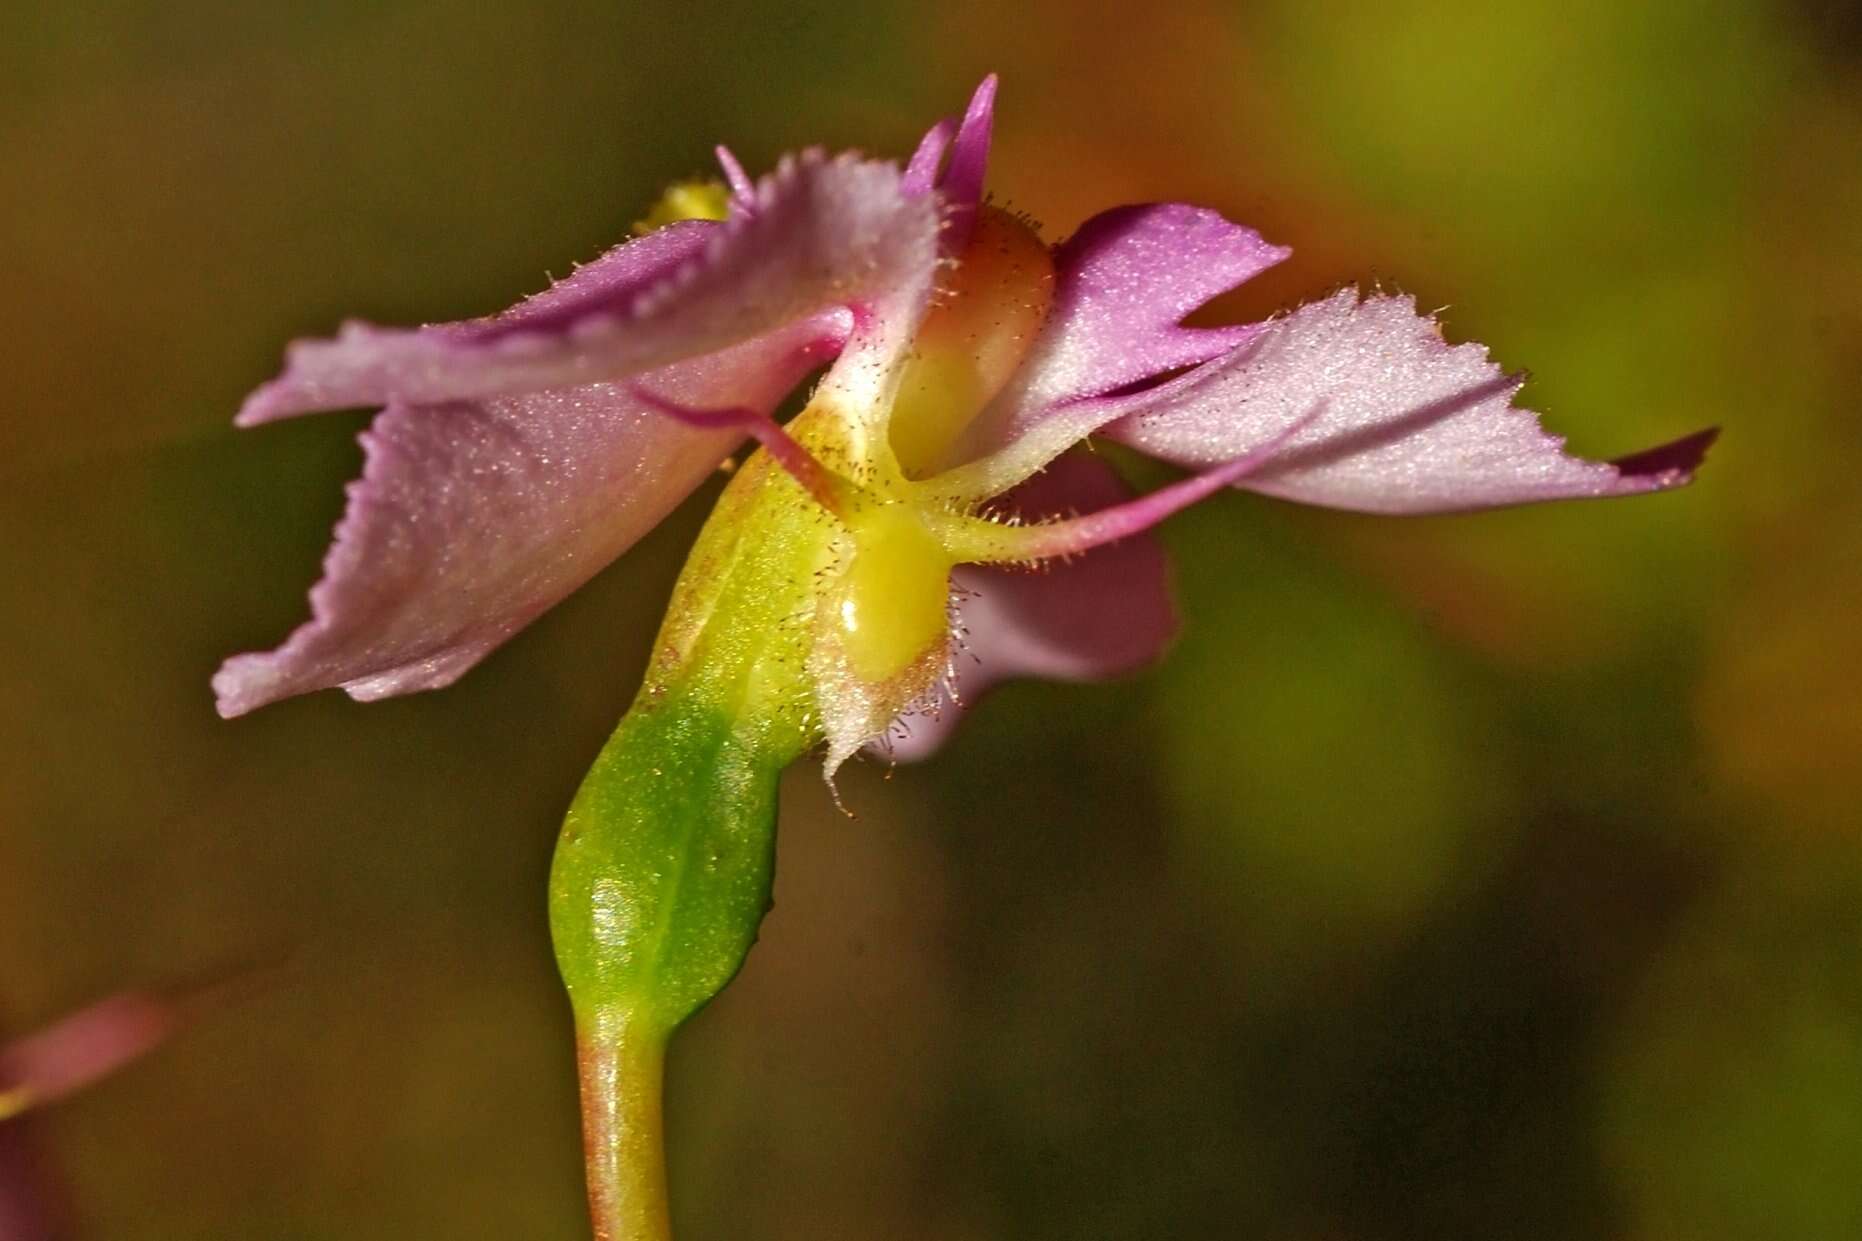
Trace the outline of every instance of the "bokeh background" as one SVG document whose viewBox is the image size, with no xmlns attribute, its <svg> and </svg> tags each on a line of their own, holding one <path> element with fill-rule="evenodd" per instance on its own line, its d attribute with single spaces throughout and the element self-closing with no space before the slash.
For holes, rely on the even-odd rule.
<svg viewBox="0 0 1862 1241">
<path fill-rule="evenodd" d="M 849 771 L 842 818 L 809 768 L 787 784 L 776 910 L 744 976 L 679 1039 L 669 1088 L 676 1204 L 684 1238 L 1062 1239 L 1851 1238 L 1862 1236 L 1862 547 L 1862 419 L 1862 18 L 1840 0 L 1152 3 L 539 3 L 535 0 L 26 4 L 0 15 L 0 361 L 0 1031 L 23 1031 L 119 985 L 211 986 L 168 1048 L 37 1124 L 85 1240 L 584 1237 L 568 1025 L 547 949 L 542 887 L 560 811 L 636 685 L 659 610 L 711 492 L 451 691 L 362 708 L 333 693 L 218 722 L 205 683 L 223 653 L 272 643 L 298 621 L 357 453 L 358 414 L 233 434 L 228 417 L 290 339 L 354 314 L 395 323 L 463 317 L 500 307 L 618 239 L 666 181 L 706 169 L 710 143 L 727 139 L 754 169 L 814 142 L 900 153 L 988 69 L 1004 74 L 993 189 L 1059 237 L 1099 207 L 1146 198 L 1206 202 L 1296 248 L 1296 259 L 1215 308 L 1250 317 L 1355 278 L 1410 290 L 1534 379 L 1527 398 L 1583 451 L 1608 456 L 1715 423 L 1727 433 L 1697 487 L 1658 499 L 1432 520 L 1374 520 L 1230 495 L 1170 525 L 1186 633 L 1166 664 L 1116 687 L 1007 687 L 925 768 Z"/>
</svg>

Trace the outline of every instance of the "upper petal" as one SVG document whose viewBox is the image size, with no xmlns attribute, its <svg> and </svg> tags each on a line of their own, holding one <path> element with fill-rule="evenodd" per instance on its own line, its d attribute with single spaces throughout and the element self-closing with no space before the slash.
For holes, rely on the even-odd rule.
<svg viewBox="0 0 1862 1241">
<path fill-rule="evenodd" d="M 1291 252 L 1207 209 L 1175 203 L 1124 206 L 1093 217 L 1055 251 L 1056 284 L 1051 310 L 1016 377 L 971 426 L 960 454 L 972 463 L 952 472 L 951 489 L 959 494 L 990 495 L 1016 484 L 1135 401 L 1136 397 L 1103 397 L 1177 369 L 1218 357 L 1260 332 L 1260 324 L 1205 329 L 1185 327 L 1181 321 L 1194 310 L 1287 257 Z"/>
<path fill-rule="evenodd" d="M 1310 414 L 1312 419 L 1239 486 L 1288 499 L 1368 512 L 1399 513 L 1443 512 L 1555 499 L 1631 494 L 1688 482 L 1711 437 L 1696 437 L 1613 464 L 1571 457 L 1532 413 L 1509 404 L 1523 380 L 1501 372 L 1478 343 L 1449 345 L 1435 320 L 1418 314 L 1410 296 L 1360 296 L 1349 289 L 1269 323 L 1259 337 L 1154 393 L 1106 430 L 1107 435 L 1168 461 L 1195 466 L 1230 460 L 1258 447 Z"/>
<path fill-rule="evenodd" d="M 981 203 L 993 128 L 993 113 L 998 84 L 996 74 L 985 76 L 974 92 L 951 145 L 949 161 L 937 185 L 947 210 L 943 243 L 947 253 L 960 253 L 968 239 L 977 209 Z"/>
<path fill-rule="evenodd" d="M 418 329 L 396 329 L 351 322 L 332 340 L 299 342 L 290 349 L 284 374 L 252 393 L 238 417 L 246 425 L 309 411 L 404 402 L 419 404 L 510 395 L 545 388 L 612 379 L 726 348 L 838 305 L 860 300 L 918 275 L 924 239 L 936 235 L 936 205 L 902 192 L 898 169 L 886 164 L 811 152 L 787 159 L 757 186 L 755 206 L 718 225 L 688 221 L 619 247 L 542 294 L 494 318 Z"/>
<path fill-rule="evenodd" d="M 1194 310 L 1290 256 L 1290 249 L 1268 243 L 1255 230 L 1230 222 L 1214 211 L 1179 203 L 1128 205 L 1095 216 L 1055 250 L 1056 285 L 1053 309 L 1013 388 L 1000 403 L 1026 422 L 1055 403 L 1103 393 L 1218 356 L 1258 332 L 1258 326 L 1189 328 L 1181 321 Z"/>
<path fill-rule="evenodd" d="M 339 685 L 361 700 L 448 685 L 497 645 L 591 577 L 666 515 L 742 441 L 741 430 L 697 431 L 641 404 L 626 384 L 600 383 L 511 396 L 431 405 L 392 402 L 362 438 L 368 457 L 311 598 L 312 618 L 275 651 L 235 656 L 213 678 L 220 712 L 230 717 L 293 694 Z M 643 379 L 656 394 L 695 406 L 743 406 L 768 412 L 813 367 L 838 348 L 848 328 L 844 313 L 832 312 L 731 349 L 652 371 Z"/>
<path fill-rule="evenodd" d="M 928 708 L 901 717 L 874 751 L 910 763 L 931 755 L 951 733 L 964 710 L 994 685 L 1013 679 L 1036 678 L 1076 682 L 1105 680 L 1134 670 L 1158 658 L 1178 630 L 1164 549 L 1150 534 L 1142 534 L 1091 551 L 1075 559 L 1049 562 L 1032 571 L 968 565 L 955 570 L 957 628 L 950 659 L 951 673 Z M 1102 509 L 1123 502 L 1131 494 L 1107 464 L 1085 452 L 1073 452 L 1005 497 L 1004 509 L 1030 521 Z"/>
<path fill-rule="evenodd" d="M 902 191 L 911 196 L 923 195 L 934 188 L 943 158 L 957 130 L 957 119 L 948 117 L 939 120 L 926 132 L 906 165 L 901 181 Z"/>
</svg>

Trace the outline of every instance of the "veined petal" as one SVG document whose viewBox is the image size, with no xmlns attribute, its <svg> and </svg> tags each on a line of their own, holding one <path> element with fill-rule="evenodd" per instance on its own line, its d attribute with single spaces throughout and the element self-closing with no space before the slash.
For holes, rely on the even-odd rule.
<svg viewBox="0 0 1862 1241">
<path fill-rule="evenodd" d="M 1174 463 L 1197 467 L 1234 459 L 1266 444 L 1317 409 L 1266 462 L 1236 485 L 1301 502 L 1379 513 L 1445 512 L 1546 500 L 1630 494 L 1675 486 L 1689 481 L 1712 436 L 1698 436 L 1612 464 L 1575 458 L 1539 426 L 1536 415 L 1509 404 L 1523 380 L 1501 372 L 1479 344 L 1449 345 L 1435 320 L 1418 314 L 1410 296 L 1360 296 L 1349 289 L 1269 323 L 1260 335 L 1231 354 L 1161 388 L 1106 430 L 1107 436 Z"/>
<path fill-rule="evenodd" d="M 362 438 L 368 457 L 311 598 L 312 618 L 275 651 L 235 656 L 213 678 L 220 712 L 229 718 L 293 694 L 339 685 L 360 701 L 444 686 L 631 546 L 697 486 L 744 439 L 742 429 L 699 430 L 666 417 L 637 396 L 628 383 L 554 388 L 524 395 L 430 405 L 390 404 Z M 735 348 L 647 373 L 640 381 L 661 397 L 699 407 L 740 406 L 767 413 L 805 374 L 839 347 L 849 329 L 845 313 L 831 312 Z"/>
<path fill-rule="evenodd" d="M 994 685 L 1020 677 L 1082 682 L 1105 680 L 1134 670 L 1157 658 L 1177 632 L 1178 620 L 1170 595 L 1167 559 L 1159 542 L 1142 533 L 1069 560 L 1050 562 L 1034 571 L 962 566 L 955 571 L 957 629 L 950 657 L 951 672 L 927 707 L 899 717 L 885 737 L 868 748 L 876 755 L 910 763 L 931 755 L 951 733 L 963 711 Z M 1106 464 L 1081 450 L 1064 456 L 1005 498 L 1005 508 L 1031 522 L 1108 508 L 1129 499 L 1130 492 Z"/>
<path fill-rule="evenodd" d="M 903 194 L 898 170 L 891 165 L 811 152 L 786 160 L 757 186 L 754 207 L 718 225 L 695 222 L 669 227 L 618 248 L 550 290 L 492 319 L 415 329 L 391 329 L 352 322 L 333 340 L 299 342 L 290 349 L 285 373 L 252 394 L 238 418 L 243 426 L 316 410 L 387 404 L 435 404 L 615 379 L 729 347 L 840 305 L 861 301 L 917 275 L 922 239 L 936 233 L 935 205 Z"/>
</svg>

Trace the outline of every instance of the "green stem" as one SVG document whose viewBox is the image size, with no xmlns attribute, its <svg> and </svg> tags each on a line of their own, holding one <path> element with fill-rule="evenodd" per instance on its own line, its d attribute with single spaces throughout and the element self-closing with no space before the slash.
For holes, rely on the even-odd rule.
<svg viewBox="0 0 1862 1241">
<path fill-rule="evenodd" d="M 577 1021 L 578 1052 L 588 1193 L 595 1241 L 669 1241 L 671 1234 L 664 1149 L 662 1096 L 665 1035 L 624 1014 L 605 1012 Z"/>
</svg>

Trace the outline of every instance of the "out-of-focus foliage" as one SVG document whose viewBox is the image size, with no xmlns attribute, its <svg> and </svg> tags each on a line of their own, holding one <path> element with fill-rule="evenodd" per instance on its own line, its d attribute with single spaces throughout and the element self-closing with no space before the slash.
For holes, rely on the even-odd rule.
<svg viewBox="0 0 1862 1241">
<path fill-rule="evenodd" d="M 1727 436 L 1695 489 L 1660 499 L 1423 521 L 1370 520 L 1230 496 L 1173 525 L 1187 635 L 1170 663 L 1123 686 L 1005 688 L 931 766 L 844 776 L 849 823 L 805 770 L 788 784 L 775 911 L 744 975 L 674 1049 L 671 1131 L 686 1236 L 832 1238 L 1850 1238 L 1862 1234 L 1855 1170 L 1862 1145 L 1862 506 L 1851 476 L 1862 450 L 1862 34 L 1843 6 L 1811 1 L 1169 4 L 880 4 L 25 4 L 0 15 L 0 249 L 8 405 L 0 429 L 0 1011 L 19 1030 L 116 985 L 242 977 L 160 1056 L 50 1117 L 42 1133 L 94 1238 L 575 1237 L 582 1226 L 568 1025 L 544 938 L 543 879 L 560 811 L 636 683 L 664 595 L 709 494 L 452 691 L 364 708 L 329 695 L 218 723 L 205 680 L 221 653 L 274 640 L 295 622 L 356 457 L 351 416 L 233 435 L 226 420 L 287 339 L 353 313 L 391 322 L 453 318 L 497 307 L 623 236 L 667 182 L 701 172 L 720 138 L 755 167 L 811 141 L 901 151 L 988 68 L 1005 76 L 995 188 L 1059 236 L 1098 207 L 1152 197 L 1206 201 L 1296 247 L 1296 259 L 1217 308 L 1241 317 L 1364 275 L 1410 289 L 1534 378 L 1527 397 L 1582 449 L 1603 456 L 1716 422 Z"/>
</svg>

